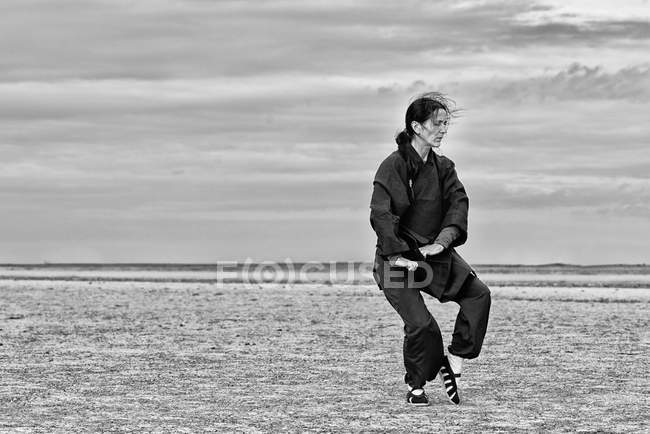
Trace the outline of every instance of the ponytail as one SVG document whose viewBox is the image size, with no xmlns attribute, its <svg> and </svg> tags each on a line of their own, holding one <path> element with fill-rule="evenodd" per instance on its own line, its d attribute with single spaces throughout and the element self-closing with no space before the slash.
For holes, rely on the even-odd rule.
<svg viewBox="0 0 650 434">
<path fill-rule="evenodd" d="M 405 161 L 407 166 L 407 172 L 409 179 L 413 179 L 417 170 L 418 166 L 417 162 L 413 159 L 412 154 L 408 152 L 408 147 L 410 146 L 412 134 L 406 129 L 402 130 L 404 131 L 399 132 L 395 139 L 398 146 L 398 151 L 402 157 Z"/>
<path fill-rule="evenodd" d="M 400 149 L 405 146 L 405 145 L 410 144 L 411 138 L 411 136 L 407 130 L 405 129 L 398 133 L 395 139 L 395 140 L 398 145 L 398 149 Z"/>
<path fill-rule="evenodd" d="M 398 146 L 398 151 L 399 153 L 406 163 L 407 175 L 407 189 L 409 197 L 409 201 L 412 203 L 414 199 L 411 187 L 411 182 L 416 178 L 419 165 L 419 161 L 415 160 L 412 153 L 407 152 L 410 146 L 412 134 L 409 133 L 408 129 L 404 129 L 396 135 L 395 140 Z"/>
</svg>

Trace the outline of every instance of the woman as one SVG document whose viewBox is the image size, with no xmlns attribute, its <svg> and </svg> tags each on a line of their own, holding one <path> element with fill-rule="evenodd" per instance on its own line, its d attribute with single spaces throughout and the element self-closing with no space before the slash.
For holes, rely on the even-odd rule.
<svg viewBox="0 0 650 434">
<path fill-rule="evenodd" d="M 423 386 L 439 375 L 448 398 L 455 404 L 461 403 L 457 388 L 464 360 L 479 356 L 487 326 L 491 300 L 489 289 L 481 282 L 468 264 L 455 252 L 454 247 L 463 244 L 467 238 L 468 197 L 451 160 L 435 153 L 447 131 L 449 119 L 454 114 L 449 100 L 439 93 L 427 93 L 416 98 L 408 107 L 405 118 L 405 128 L 396 137 L 398 148 L 381 163 L 374 180 L 370 220 L 378 238 L 373 274 L 380 289 L 404 322 L 403 356 L 406 370 L 405 381 L 408 386 L 407 402 L 414 405 L 430 405 Z M 451 342 L 445 355 L 440 329 L 424 303 L 422 291 L 443 302 L 454 301 L 460 305 Z"/>
</svg>

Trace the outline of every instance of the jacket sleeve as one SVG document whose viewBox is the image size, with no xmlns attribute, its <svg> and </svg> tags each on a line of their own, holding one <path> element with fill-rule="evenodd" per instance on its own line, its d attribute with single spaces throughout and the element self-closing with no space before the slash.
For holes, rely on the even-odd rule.
<svg viewBox="0 0 650 434">
<path fill-rule="evenodd" d="M 458 246 L 464 244 L 467 238 L 469 199 L 463 185 L 459 179 L 456 172 L 454 163 L 446 157 L 443 163 L 444 167 L 441 181 L 444 194 L 444 208 L 446 211 L 442 222 L 441 227 L 455 226 L 459 229 L 460 233 L 452 243 L 451 247 Z"/>
<path fill-rule="evenodd" d="M 408 192 L 394 161 L 387 159 L 380 166 L 375 177 L 370 207 L 370 223 L 378 238 L 378 246 L 380 255 L 386 257 L 411 250 L 408 243 L 398 235 L 400 218 L 397 210 L 404 200 L 408 201 Z"/>
<path fill-rule="evenodd" d="M 446 249 L 450 247 L 455 240 L 459 237 L 461 233 L 460 229 L 456 226 L 452 225 L 453 226 L 448 226 L 442 229 L 436 238 L 433 243 L 438 244 L 442 246 Z"/>
</svg>

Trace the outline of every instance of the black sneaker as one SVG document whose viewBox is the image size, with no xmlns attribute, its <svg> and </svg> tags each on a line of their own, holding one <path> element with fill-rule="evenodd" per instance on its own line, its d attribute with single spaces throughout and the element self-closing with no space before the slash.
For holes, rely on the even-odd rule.
<svg viewBox="0 0 650 434">
<path fill-rule="evenodd" d="M 429 404 L 428 396 L 426 394 L 423 389 L 411 389 L 407 394 L 406 399 L 409 404 L 416 406 L 428 406 Z M 421 394 L 417 395 L 412 392 L 416 390 L 421 390 L 422 392 Z"/>
<path fill-rule="evenodd" d="M 440 369 L 440 377 L 442 381 L 445 391 L 449 400 L 456 405 L 460 404 L 460 399 L 458 394 L 458 390 L 456 381 L 456 377 L 460 377 L 460 374 L 455 374 L 451 368 L 448 359 L 446 355 L 444 358 L 442 367 Z"/>
</svg>

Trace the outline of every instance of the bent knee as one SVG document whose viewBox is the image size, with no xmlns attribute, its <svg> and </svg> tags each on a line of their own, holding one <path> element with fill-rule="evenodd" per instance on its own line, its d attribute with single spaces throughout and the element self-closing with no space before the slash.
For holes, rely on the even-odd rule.
<svg viewBox="0 0 650 434">
<path fill-rule="evenodd" d="M 473 285 L 472 292 L 474 294 L 478 297 L 487 298 L 489 301 L 491 298 L 491 292 L 487 285 L 483 282 L 477 277 L 473 278 L 472 287 Z"/>
<path fill-rule="evenodd" d="M 428 333 L 441 334 L 438 326 L 431 316 L 428 318 L 414 319 L 409 321 L 405 323 L 404 330 L 406 334 L 411 335 L 417 335 L 423 333 Z"/>
</svg>

